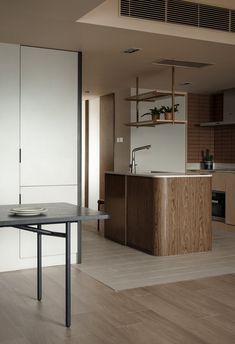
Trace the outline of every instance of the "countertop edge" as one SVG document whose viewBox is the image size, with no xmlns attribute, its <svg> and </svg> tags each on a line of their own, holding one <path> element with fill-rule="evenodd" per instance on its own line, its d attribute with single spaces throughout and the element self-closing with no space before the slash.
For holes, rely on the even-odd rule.
<svg viewBox="0 0 235 344">
<path fill-rule="evenodd" d="M 139 173 L 133 174 L 129 172 L 122 172 L 110 171 L 106 171 L 105 174 L 120 175 L 136 177 L 156 178 L 192 178 L 199 177 L 197 178 L 206 177 L 212 178 L 212 174 L 206 174 L 192 173 L 186 174 L 170 173 L 169 171 L 169 174 L 165 173 Z"/>
</svg>

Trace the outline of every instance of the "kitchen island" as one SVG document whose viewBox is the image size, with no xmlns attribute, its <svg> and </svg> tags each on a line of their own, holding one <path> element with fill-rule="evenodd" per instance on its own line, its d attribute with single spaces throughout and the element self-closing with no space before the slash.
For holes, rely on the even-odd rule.
<svg viewBox="0 0 235 344">
<path fill-rule="evenodd" d="M 146 173 L 136 174 L 117 172 L 106 172 L 105 177 L 105 211 L 111 215 L 111 219 L 106 221 L 104 232 L 105 237 L 117 242 L 140 250 L 153 255 L 162 256 L 175 255 L 196 252 L 209 251 L 212 247 L 211 202 L 212 187 L 211 186 L 211 175 L 206 174 L 192 173 L 183 174 L 177 173 Z"/>
</svg>

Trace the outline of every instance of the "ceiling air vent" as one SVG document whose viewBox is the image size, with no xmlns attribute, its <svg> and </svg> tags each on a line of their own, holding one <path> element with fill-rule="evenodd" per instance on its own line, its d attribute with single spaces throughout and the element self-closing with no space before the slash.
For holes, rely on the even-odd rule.
<svg viewBox="0 0 235 344">
<path fill-rule="evenodd" d="M 120 3 L 120 12 L 121 16 L 130 16 L 130 1 L 128 0 L 121 0 Z"/>
<path fill-rule="evenodd" d="M 155 21 L 160 21 L 184 25 L 190 25 L 196 27 L 207 28 L 231 32 L 235 32 L 235 11 L 226 8 L 207 5 L 192 1 L 178 0 L 120 0 L 120 15 L 129 17 Z"/>
<path fill-rule="evenodd" d="M 235 11 L 231 11 L 231 31 L 234 32 L 235 32 Z"/>
<path fill-rule="evenodd" d="M 199 4 L 199 26 L 201 27 L 215 29 L 227 31 L 229 31 L 229 9 L 219 7 L 215 7 L 206 5 Z"/>
<path fill-rule="evenodd" d="M 161 21 L 165 21 L 165 0 L 128 0 L 130 1 L 125 0 L 121 0 L 121 15 L 123 15 L 137 18 L 153 20 Z"/>
<path fill-rule="evenodd" d="M 213 64 L 200 62 L 190 61 L 186 61 L 170 59 L 160 59 L 155 61 L 154 60 L 153 64 L 157 64 L 173 66 L 183 67 L 190 68 L 200 68 L 210 66 Z"/>
<path fill-rule="evenodd" d="M 198 4 L 192 2 L 177 0 L 168 0 L 167 17 L 167 22 L 188 25 L 198 26 Z"/>
</svg>

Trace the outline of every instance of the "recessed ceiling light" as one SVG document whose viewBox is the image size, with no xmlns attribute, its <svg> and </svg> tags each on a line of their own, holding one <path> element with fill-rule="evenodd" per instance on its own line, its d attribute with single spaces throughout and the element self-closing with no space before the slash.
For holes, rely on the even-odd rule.
<svg viewBox="0 0 235 344">
<path fill-rule="evenodd" d="M 129 48 L 125 50 L 122 52 L 129 54 L 135 53 L 142 50 L 141 48 Z"/>
<path fill-rule="evenodd" d="M 192 82 L 184 82 L 179 85 L 181 86 L 191 86 L 192 84 Z"/>
</svg>

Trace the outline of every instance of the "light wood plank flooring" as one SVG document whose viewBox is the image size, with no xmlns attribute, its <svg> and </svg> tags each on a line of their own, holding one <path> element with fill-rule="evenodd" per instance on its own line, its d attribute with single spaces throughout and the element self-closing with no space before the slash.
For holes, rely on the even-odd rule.
<svg viewBox="0 0 235 344">
<path fill-rule="evenodd" d="M 37 302 L 35 298 L 36 284 L 36 273 L 35 269 L 0 274 L 0 344 L 7 344 L 147 344 L 233 344 L 235 340 L 235 275 L 229 275 L 148 287 L 116 292 L 72 266 L 72 282 L 73 294 L 72 298 L 73 316 L 71 329 L 67 329 L 63 326 L 64 320 L 64 267 L 53 267 L 44 269 L 44 289 L 42 302 Z"/>
<path fill-rule="evenodd" d="M 82 264 L 78 266 L 80 270 L 115 290 L 122 290 L 153 285 L 201 278 L 226 274 L 235 273 L 235 232 L 226 232 L 218 229 L 213 232 L 213 248 L 212 252 L 200 253 L 196 253 L 185 255 L 162 257 L 155 257 L 128 247 L 123 246 L 104 238 L 101 234 L 97 233 L 94 225 L 85 225 L 83 232 L 83 241 Z"/>
</svg>

